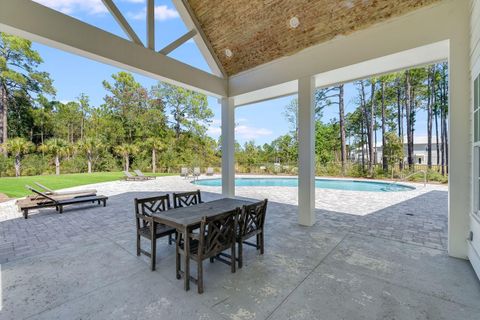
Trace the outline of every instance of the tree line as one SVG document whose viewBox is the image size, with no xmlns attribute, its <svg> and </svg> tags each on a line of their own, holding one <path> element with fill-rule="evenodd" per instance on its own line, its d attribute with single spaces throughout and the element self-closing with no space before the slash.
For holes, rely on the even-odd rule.
<svg viewBox="0 0 480 320">
<path fill-rule="evenodd" d="M 345 113 L 345 84 L 318 89 L 315 94 L 315 105 L 316 127 L 315 125 L 317 173 L 329 166 L 333 169 L 325 173 L 336 175 L 380 176 L 385 175 L 395 168 L 399 171 L 415 169 L 414 139 L 417 119 L 420 112 L 427 116 L 427 127 L 426 166 L 433 176 L 436 171 L 443 176 L 448 175 L 448 64 L 443 62 L 352 82 L 356 92 L 353 102 L 355 106 L 352 112 Z M 293 99 L 285 108 L 284 116 L 291 125 L 291 132 L 263 146 L 255 146 L 254 142 L 248 142 L 237 152 L 240 163 L 250 162 L 295 164 L 297 160 L 298 140 L 298 123 L 297 119 L 298 105 L 297 99 Z M 328 108 L 335 108 L 339 115 L 327 123 L 323 121 L 323 113 Z M 376 152 L 382 145 L 382 158 L 378 161 Z M 432 160 L 435 153 L 436 163 Z"/>
<path fill-rule="evenodd" d="M 1 145 L 3 153 L 11 158 L 3 158 L 0 162 L 0 170 L 4 175 L 13 161 L 15 174 L 20 176 L 23 167 L 26 174 L 52 173 L 52 168 L 59 175 L 62 167 L 67 172 L 117 171 L 120 160 L 124 170 L 128 171 L 133 160 L 135 166 L 156 172 L 161 165 L 161 171 L 169 171 L 181 165 L 218 165 L 219 153 L 217 141 L 205 134 L 214 114 L 209 106 L 205 95 L 160 82 L 150 88 L 146 88 L 136 81 L 132 74 L 125 72 L 114 73 L 110 79 L 102 82 L 106 94 L 101 105 L 92 106 L 87 95 L 80 92 L 75 101 L 63 103 L 54 99 L 56 90 L 48 73 L 38 70 L 42 60 L 38 52 L 32 49 L 31 41 L 0 33 L 0 112 L 3 124 L 0 128 Z"/>
<path fill-rule="evenodd" d="M 129 72 L 119 72 L 101 83 L 106 94 L 101 105 L 91 105 L 88 95 L 81 92 L 75 100 L 65 103 L 55 100 L 55 87 L 48 73 L 40 70 L 42 59 L 27 40 L 0 32 L 0 145 L 6 157 L 0 157 L 0 174 L 5 175 L 31 175 L 48 173 L 129 170 L 131 166 L 146 170 L 172 172 L 182 166 L 219 166 L 221 157 L 220 143 L 206 134 L 214 115 L 205 95 L 160 82 L 150 88 L 143 87 Z M 346 113 L 345 84 L 315 90 L 315 127 L 317 174 L 363 176 L 377 176 L 389 173 L 393 168 L 413 170 L 414 162 L 413 144 L 418 113 L 426 113 L 428 142 L 427 167 L 439 169 L 441 175 L 448 174 L 448 63 L 439 63 L 381 76 L 355 81 L 354 109 Z M 293 99 L 285 108 L 284 115 L 291 126 L 291 132 L 261 146 L 252 141 L 235 145 L 237 170 L 241 172 L 273 172 L 296 173 L 298 157 L 298 126 L 297 117 L 298 101 Z M 323 114 L 327 107 L 338 111 L 338 116 L 328 122 L 323 121 Z M 383 149 L 383 158 L 377 161 L 376 150 L 380 144 Z M 431 154 L 436 154 L 437 163 L 433 163 Z M 408 146 L 404 155 L 404 143 Z"/>
</svg>

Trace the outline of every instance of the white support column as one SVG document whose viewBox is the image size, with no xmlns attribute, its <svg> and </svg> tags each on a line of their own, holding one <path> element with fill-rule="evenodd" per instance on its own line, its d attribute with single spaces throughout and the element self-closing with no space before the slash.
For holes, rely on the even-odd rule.
<svg viewBox="0 0 480 320">
<path fill-rule="evenodd" d="M 459 32 L 459 37 L 450 40 L 449 75 L 449 132 L 448 143 L 449 151 L 448 155 L 449 161 L 449 194 L 448 239 L 448 254 L 458 258 L 466 258 L 468 249 L 467 240 L 469 232 L 470 219 L 469 215 L 472 211 L 472 156 L 472 113 L 470 73 L 469 64 L 469 30 L 468 20 L 457 23 L 457 28 L 464 32 Z M 468 16 L 468 6 L 458 6 L 464 10 L 464 16 Z"/>
<path fill-rule="evenodd" d="M 314 116 L 314 99 L 315 81 L 313 77 L 306 77 L 298 79 L 298 126 L 299 152 L 299 183 L 298 190 L 299 224 L 307 226 L 312 226 L 315 222 L 315 151 L 314 129 L 315 125 Z"/>
<path fill-rule="evenodd" d="M 221 139 L 222 161 L 222 194 L 227 197 L 235 197 L 235 186 L 234 182 L 235 176 L 235 164 L 234 159 L 235 145 L 234 128 L 235 130 L 234 115 L 235 113 L 234 98 L 222 98 L 221 101 L 222 109 L 222 113 L 221 117 L 222 121 L 221 128 Z"/>
</svg>

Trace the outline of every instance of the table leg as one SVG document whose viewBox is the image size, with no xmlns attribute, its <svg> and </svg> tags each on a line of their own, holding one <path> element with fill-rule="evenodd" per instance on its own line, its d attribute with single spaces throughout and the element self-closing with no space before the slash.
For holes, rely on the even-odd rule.
<svg viewBox="0 0 480 320">
<path fill-rule="evenodd" d="M 185 268 L 184 275 L 184 288 L 187 292 L 190 288 L 190 259 L 189 254 L 190 256 L 190 243 L 188 235 L 188 228 L 184 228 L 184 259 L 185 257 L 184 266 L 184 270 Z"/>
</svg>

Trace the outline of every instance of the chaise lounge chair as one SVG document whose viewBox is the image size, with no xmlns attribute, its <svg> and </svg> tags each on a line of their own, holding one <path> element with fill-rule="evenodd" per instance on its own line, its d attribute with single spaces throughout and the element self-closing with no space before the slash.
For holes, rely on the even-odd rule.
<svg viewBox="0 0 480 320">
<path fill-rule="evenodd" d="M 124 171 L 123 172 L 124 176 L 124 180 L 129 181 L 144 181 L 149 180 L 145 177 L 137 176 L 132 175 L 130 172 Z"/>
<path fill-rule="evenodd" d="M 185 179 L 189 176 L 189 172 L 188 168 L 184 167 L 182 167 L 181 170 L 180 176 L 185 178 Z"/>
<path fill-rule="evenodd" d="M 17 201 L 17 205 L 20 211 L 22 211 L 25 219 L 29 218 L 28 217 L 28 211 L 34 209 L 44 208 L 51 207 L 55 207 L 59 213 L 63 213 L 63 207 L 66 205 L 71 205 L 85 203 L 89 202 L 102 204 L 105 208 L 108 197 L 101 195 L 85 196 L 79 197 L 71 196 L 67 199 L 65 194 L 62 199 L 60 199 L 51 195 L 48 195 L 27 185 L 26 188 L 39 196 L 39 199 L 35 200 L 31 200 L 27 199 Z"/>
<path fill-rule="evenodd" d="M 195 167 L 193 170 L 193 178 L 195 179 L 199 179 L 197 178 L 201 175 L 201 171 L 199 167 Z"/>
<path fill-rule="evenodd" d="M 97 191 L 98 190 L 92 189 L 86 189 L 71 191 L 56 191 L 45 186 L 37 182 L 34 182 L 35 185 L 44 190 L 42 192 L 48 195 L 57 195 L 55 196 L 68 195 L 83 196 L 90 195 L 96 195 Z"/>
<path fill-rule="evenodd" d="M 206 175 L 209 176 L 213 176 L 214 174 L 214 169 L 212 167 L 208 167 L 206 170 Z"/>
<path fill-rule="evenodd" d="M 154 176 L 147 176 L 143 174 L 143 172 L 137 169 L 138 170 L 134 170 L 134 173 L 139 177 L 141 177 L 145 179 L 146 180 L 152 180 L 157 178 Z"/>
</svg>

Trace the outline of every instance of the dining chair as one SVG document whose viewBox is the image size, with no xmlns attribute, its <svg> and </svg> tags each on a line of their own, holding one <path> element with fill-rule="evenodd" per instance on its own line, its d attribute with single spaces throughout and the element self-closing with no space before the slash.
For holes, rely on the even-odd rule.
<svg viewBox="0 0 480 320">
<path fill-rule="evenodd" d="M 243 244 L 252 246 L 259 250 L 262 256 L 264 253 L 264 226 L 268 200 L 264 200 L 250 205 L 243 206 L 240 213 L 238 221 L 238 226 L 236 236 L 236 241 L 238 245 L 238 267 L 242 269 L 243 263 Z M 245 241 L 255 236 L 256 236 L 256 243 Z"/>
<path fill-rule="evenodd" d="M 137 230 L 136 235 L 137 255 L 138 257 L 142 253 L 151 258 L 151 270 L 154 271 L 156 262 L 156 240 L 163 237 L 168 236 L 169 238 L 169 244 L 172 244 L 172 235 L 176 233 L 176 230 L 163 224 L 155 223 L 151 214 L 164 212 L 170 208 L 169 194 L 165 195 L 139 199 L 135 198 L 135 205 L 136 227 Z M 151 242 L 151 253 L 141 248 L 141 237 L 148 238 Z"/>
<path fill-rule="evenodd" d="M 191 192 L 173 193 L 173 200 L 174 208 L 186 207 L 189 206 L 199 204 L 204 202 L 201 199 L 201 194 L 200 190 L 199 190 Z"/>
<path fill-rule="evenodd" d="M 235 237 L 237 226 L 237 220 L 240 210 L 239 208 L 210 218 L 203 217 L 200 225 L 199 232 L 194 232 L 188 233 L 185 240 L 180 233 L 177 239 L 176 254 L 176 271 L 177 279 L 180 279 L 182 275 L 185 276 L 181 269 L 181 257 L 187 254 L 184 249 L 185 241 L 189 241 L 190 247 L 188 254 L 190 259 L 197 263 L 197 278 L 192 280 L 197 283 L 198 294 L 202 294 L 204 290 L 203 283 L 203 261 L 217 256 L 222 252 L 230 249 L 231 253 L 231 261 L 221 260 L 230 265 L 232 274 L 236 272 L 235 253 Z"/>
</svg>

